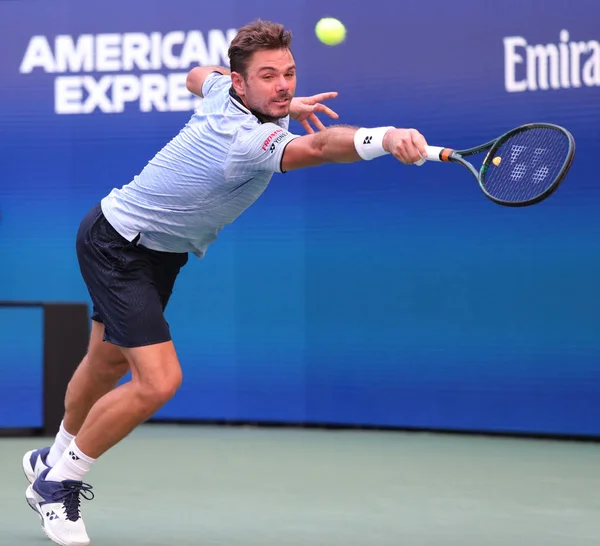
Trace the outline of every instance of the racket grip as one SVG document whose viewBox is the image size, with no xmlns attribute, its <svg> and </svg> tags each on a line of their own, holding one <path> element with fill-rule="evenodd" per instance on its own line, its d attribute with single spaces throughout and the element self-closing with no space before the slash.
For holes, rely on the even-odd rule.
<svg viewBox="0 0 600 546">
<path fill-rule="evenodd" d="M 423 165 L 426 161 L 442 161 L 441 156 L 441 152 L 445 149 L 444 147 L 430 146 L 425 147 L 427 155 L 417 162 L 416 161 L 415 165 L 419 166 Z"/>
</svg>

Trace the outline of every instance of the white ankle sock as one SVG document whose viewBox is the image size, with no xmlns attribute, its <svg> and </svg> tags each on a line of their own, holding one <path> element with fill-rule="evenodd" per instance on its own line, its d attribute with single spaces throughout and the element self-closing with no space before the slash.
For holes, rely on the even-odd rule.
<svg viewBox="0 0 600 546">
<path fill-rule="evenodd" d="M 49 472 L 46 477 L 46 481 L 52 481 L 59 482 L 67 480 L 83 481 L 84 477 L 90 469 L 95 460 L 89 457 L 79 450 L 74 438 L 62 455 L 59 461 Z"/>
<path fill-rule="evenodd" d="M 56 465 L 74 437 L 74 436 L 68 433 L 64 427 L 64 420 L 60 425 L 59 431 L 56 436 L 53 444 L 47 457 L 46 462 L 47 466 L 52 466 Z"/>
</svg>

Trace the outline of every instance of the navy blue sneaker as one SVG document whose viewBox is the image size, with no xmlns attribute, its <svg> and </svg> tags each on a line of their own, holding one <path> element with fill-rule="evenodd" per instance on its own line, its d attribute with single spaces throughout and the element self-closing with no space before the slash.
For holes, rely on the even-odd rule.
<svg viewBox="0 0 600 546">
<path fill-rule="evenodd" d="M 51 448 L 47 447 L 41 449 L 29 451 L 24 456 L 22 462 L 22 468 L 30 484 L 33 483 L 38 476 L 45 470 L 49 468 L 46 462 L 50 449 Z"/>
<path fill-rule="evenodd" d="M 80 495 L 87 500 L 93 499 L 92 487 L 80 481 L 66 480 L 59 483 L 45 480 L 50 468 L 41 473 L 33 483 L 27 489 L 26 494 L 27 502 L 40 516 L 43 530 L 50 539 L 61 546 L 88 546 L 90 542 L 80 511 Z"/>
</svg>

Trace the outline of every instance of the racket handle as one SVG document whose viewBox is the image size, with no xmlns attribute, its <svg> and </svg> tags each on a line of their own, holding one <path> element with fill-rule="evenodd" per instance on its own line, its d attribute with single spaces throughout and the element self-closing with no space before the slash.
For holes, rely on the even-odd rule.
<svg viewBox="0 0 600 546">
<path fill-rule="evenodd" d="M 441 152 L 445 149 L 444 147 L 430 146 L 426 146 L 427 155 L 417 162 L 414 164 L 418 166 L 424 165 L 425 161 L 443 161 L 441 158 Z"/>
</svg>

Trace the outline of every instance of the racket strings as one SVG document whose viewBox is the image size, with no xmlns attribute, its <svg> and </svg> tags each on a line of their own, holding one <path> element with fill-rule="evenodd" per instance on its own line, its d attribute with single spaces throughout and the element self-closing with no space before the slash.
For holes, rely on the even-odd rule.
<svg viewBox="0 0 600 546">
<path fill-rule="evenodd" d="M 562 173 L 565 162 L 570 152 L 569 138 L 560 131 L 555 129 L 539 127 L 515 134 L 507 139 L 494 153 L 482 183 L 486 190 L 492 197 L 508 202 L 522 202 L 531 200 L 543 194 L 553 186 Z"/>
</svg>

